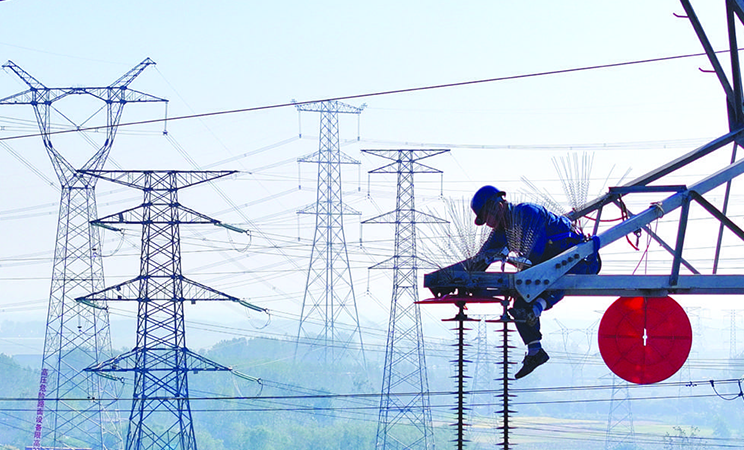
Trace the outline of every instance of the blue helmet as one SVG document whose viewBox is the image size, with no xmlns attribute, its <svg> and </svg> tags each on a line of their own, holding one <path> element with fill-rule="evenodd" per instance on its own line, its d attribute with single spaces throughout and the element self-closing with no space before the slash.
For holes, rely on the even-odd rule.
<svg viewBox="0 0 744 450">
<path fill-rule="evenodd" d="M 485 206 L 493 199 L 497 201 L 504 201 L 503 196 L 507 193 L 489 185 L 487 185 L 480 188 L 474 195 L 471 202 L 471 208 L 476 215 L 475 224 L 478 225 L 483 225 L 485 222 L 485 214 L 486 210 Z"/>
</svg>

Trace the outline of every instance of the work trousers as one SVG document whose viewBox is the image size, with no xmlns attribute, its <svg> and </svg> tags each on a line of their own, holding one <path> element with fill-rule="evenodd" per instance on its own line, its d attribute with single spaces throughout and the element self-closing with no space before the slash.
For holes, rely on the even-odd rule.
<svg viewBox="0 0 744 450">
<path fill-rule="evenodd" d="M 532 342 L 539 341 L 542 339 L 542 335 L 540 331 L 540 318 L 538 317 L 534 326 L 530 326 L 526 323 L 521 321 L 515 322 L 517 330 L 524 344 L 526 345 Z M 545 310 L 551 309 L 551 308 L 564 297 L 563 292 L 555 291 L 543 296 L 537 298 L 543 298 L 546 302 L 547 306 Z M 533 311 L 533 303 L 529 303 L 520 296 L 517 296 L 513 302 L 513 308 L 518 309 L 524 309 L 528 311 Z"/>
</svg>

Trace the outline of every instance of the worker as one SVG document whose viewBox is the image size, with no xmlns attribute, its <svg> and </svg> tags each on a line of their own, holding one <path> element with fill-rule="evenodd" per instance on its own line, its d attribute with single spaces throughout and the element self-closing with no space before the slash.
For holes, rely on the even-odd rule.
<svg viewBox="0 0 744 450">
<path fill-rule="evenodd" d="M 477 191 L 471 200 L 471 207 L 476 216 L 475 224 L 479 226 L 485 225 L 493 229 L 490 236 L 473 260 L 480 260 L 479 255 L 483 255 L 486 260 L 493 261 L 493 254 L 510 255 L 517 258 L 518 267 L 524 268 L 541 263 L 588 239 L 575 226 L 567 217 L 551 213 L 542 206 L 530 203 L 512 204 L 505 200 L 506 193 L 491 186 L 484 186 Z M 550 291 L 542 294 L 530 303 L 518 295 L 507 312 L 515 321 L 518 332 L 527 348 L 527 353 L 515 378 L 521 379 L 549 360 L 549 355 L 541 346 L 540 317 L 542 312 L 553 307 L 565 295 L 560 291 Z M 576 264 L 568 273 L 579 274 L 597 274 L 602 266 L 598 254 L 593 254 Z M 478 269 L 483 270 L 487 269 L 487 264 L 480 264 Z"/>
</svg>

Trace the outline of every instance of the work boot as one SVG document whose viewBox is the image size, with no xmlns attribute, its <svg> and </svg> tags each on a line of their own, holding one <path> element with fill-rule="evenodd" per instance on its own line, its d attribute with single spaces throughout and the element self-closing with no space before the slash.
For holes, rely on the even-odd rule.
<svg viewBox="0 0 744 450">
<path fill-rule="evenodd" d="M 543 364 L 549 360 L 549 356 L 541 347 L 536 354 L 532 355 L 526 355 L 523 361 L 523 367 L 519 370 L 515 376 L 515 379 L 519 379 L 524 377 L 528 375 L 533 371 L 539 366 Z"/>
<path fill-rule="evenodd" d="M 532 310 L 525 309 L 521 308 L 511 308 L 507 310 L 509 314 L 515 321 L 525 322 L 528 326 L 533 327 L 535 326 L 538 320 L 538 316 L 536 316 Z"/>
</svg>

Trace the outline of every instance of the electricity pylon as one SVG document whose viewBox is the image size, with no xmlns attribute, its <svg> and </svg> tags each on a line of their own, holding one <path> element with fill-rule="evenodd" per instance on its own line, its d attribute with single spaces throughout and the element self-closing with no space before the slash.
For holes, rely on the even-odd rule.
<svg viewBox="0 0 744 450">
<path fill-rule="evenodd" d="M 11 61 L 3 66 L 13 71 L 30 89 L 0 100 L 0 105 L 33 105 L 44 145 L 61 185 L 61 195 L 42 366 L 42 378 L 40 393 L 49 399 L 43 403 L 43 411 L 38 412 L 35 426 L 33 447 L 63 447 L 83 442 L 96 449 L 119 448 L 121 443 L 115 401 L 118 382 L 87 373 L 83 369 L 112 355 L 108 312 L 73 302 L 74 298 L 99 290 L 104 286 L 99 231 L 88 224 L 97 216 L 95 197 L 96 179 L 75 169 L 52 144 L 50 115 L 53 103 L 71 95 L 89 95 L 105 102 L 106 118 L 105 141 L 81 170 L 97 170 L 103 167 L 110 152 L 125 103 L 138 102 L 163 102 L 167 100 L 130 89 L 129 85 L 146 67 L 156 63 L 147 58 L 107 87 L 48 88 Z M 90 398 L 90 403 L 68 403 L 66 398 Z"/>
<path fill-rule="evenodd" d="M 142 240 L 139 275 L 133 279 L 82 297 L 75 300 L 96 308 L 109 301 L 133 300 L 138 302 L 136 347 L 130 351 L 89 368 L 89 372 L 107 375 L 117 372 L 134 372 L 134 390 L 125 450 L 169 449 L 176 450 L 197 450 L 189 399 L 187 371 L 230 371 L 230 368 L 211 361 L 189 350 L 186 346 L 184 315 L 184 302 L 209 301 L 233 301 L 255 311 L 266 310 L 188 279 L 181 272 L 180 225 L 185 224 L 209 224 L 221 226 L 236 231 L 244 231 L 220 222 L 179 204 L 178 190 L 236 173 L 231 171 L 206 172 L 158 171 L 85 171 L 86 175 L 143 190 L 145 201 L 139 206 L 92 221 L 94 225 L 112 228 L 114 224 L 142 224 Z"/>
<path fill-rule="evenodd" d="M 597 333 L 597 328 L 599 323 L 599 319 L 589 326 L 581 329 L 570 329 L 557 319 L 554 319 L 560 330 L 555 333 L 560 333 L 562 337 L 563 347 L 566 357 L 571 367 L 572 381 L 572 385 L 579 385 L 583 384 L 583 367 L 592 357 L 592 342 Z M 571 342 L 571 335 L 574 333 L 580 333 L 586 340 L 586 346 L 584 350 L 583 346 L 584 342 L 580 342 L 581 346 L 578 345 L 573 347 L 569 344 L 576 342 Z"/>
<path fill-rule="evenodd" d="M 628 382 L 619 380 L 614 374 L 610 374 L 612 381 L 612 392 L 605 441 L 605 450 L 612 450 L 635 446 L 635 436 L 630 396 L 628 386 Z"/>
<path fill-rule="evenodd" d="M 435 266 L 418 257 L 416 249 L 416 225 L 423 223 L 445 223 L 442 219 L 415 210 L 414 173 L 441 173 L 441 171 L 422 164 L 417 161 L 450 151 L 439 149 L 423 150 L 361 150 L 366 153 L 392 160 L 390 164 L 374 170 L 369 173 L 397 173 L 396 210 L 364 221 L 363 224 L 386 223 L 395 225 L 395 243 L 394 256 L 369 268 L 372 269 L 393 269 L 393 283 L 391 307 L 376 442 L 376 449 L 421 449 L 428 450 L 434 448 L 433 430 L 420 310 L 419 306 L 417 269 Z"/>
<path fill-rule="evenodd" d="M 317 201 L 297 213 L 316 216 L 316 225 L 302 308 L 297 343 L 310 343 L 310 352 L 320 352 L 313 358 L 331 364 L 344 357 L 352 357 L 366 366 L 361 333 L 344 230 L 343 216 L 361 214 L 342 202 L 341 165 L 361 163 L 340 152 L 338 114 L 360 114 L 365 106 L 356 107 L 336 101 L 324 101 L 307 104 L 296 104 L 298 111 L 320 112 L 320 137 L 319 150 L 311 155 L 298 159 L 298 162 L 308 162 L 318 164 Z"/>
</svg>

